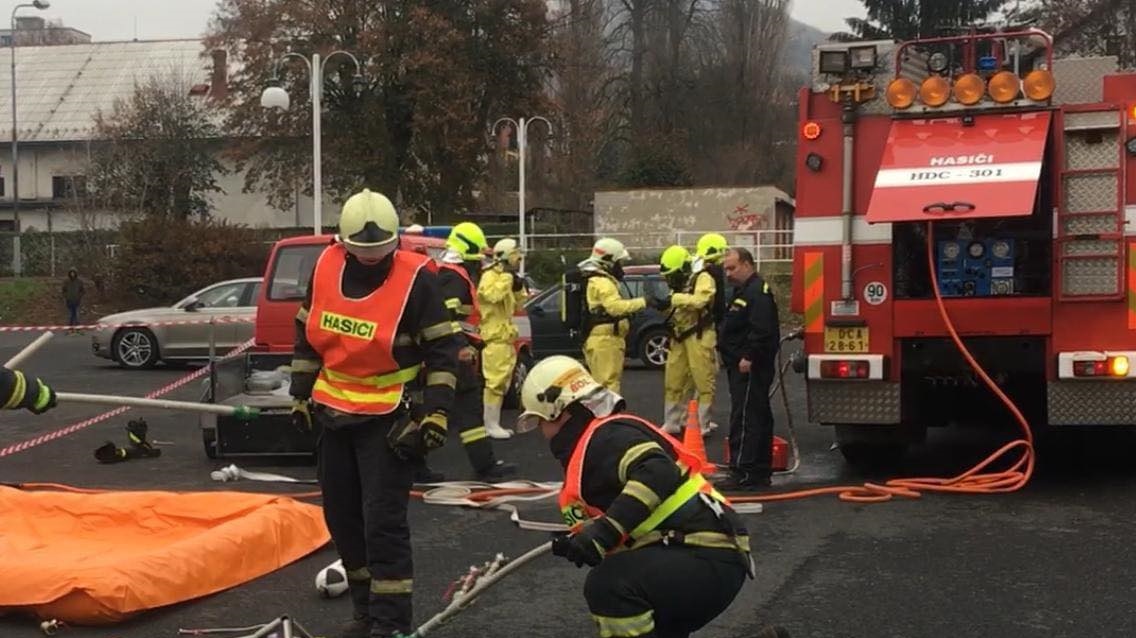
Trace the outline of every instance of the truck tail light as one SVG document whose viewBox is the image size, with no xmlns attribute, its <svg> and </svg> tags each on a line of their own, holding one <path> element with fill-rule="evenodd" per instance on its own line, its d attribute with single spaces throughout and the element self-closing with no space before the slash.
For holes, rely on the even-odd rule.
<svg viewBox="0 0 1136 638">
<path fill-rule="evenodd" d="M 1073 365 L 1074 375 L 1077 377 L 1127 377 L 1129 370 L 1129 360 L 1127 356 L 1113 356 L 1104 360 L 1088 361 L 1076 361 Z"/>
<path fill-rule="evenodd" d="M 850 379 L 865 379 L 869 378 L 870 370 L 869 362 L 864 361 L 830 360 L 820 362 L 820 370 L 821 378 Z"/>
</svg>

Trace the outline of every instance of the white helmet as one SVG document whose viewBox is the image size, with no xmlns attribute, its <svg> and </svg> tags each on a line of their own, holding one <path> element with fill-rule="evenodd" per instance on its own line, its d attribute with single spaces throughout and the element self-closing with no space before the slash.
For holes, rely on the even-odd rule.
<svg viewBox="0 0 1136 638">
<path fill-rule="evenodd" d="M 338 560 L 322 569 L 317 574 L 315 580 L 315 588 L 322 598 L 332 598 L 340 596 L 348 590 L 348 582 L 345 569 L 342 564 L 342 560 Z"/>
<path fill-rule="evenodd" d="M 585 367 L 573 358 L 561 355 L 555 355 L 543 359 L 534 366 L 526 377 L 521 390 L 521 400 L 524 411 L 518 418 L 517 433 L 523 433 L 536 429 L 542 421 L 555 421 L 570 404 L 604 389 L 591 375 Z"/>
<path fill-rule="evenodd" d="M 504 238 L 495 243 L 493 250 L 493 260 L 511 267 L 516 267 L 523 256 L 517 241 L 511 238 Z"/>
<path fill-rule="evenodd" d="M 598 240 L 594 243 L 590 257 L 591 260 L 598 262 L 610 268 L 618 263 L 630 260 L 631 256 L 622 242 L 613 238 L 604 237 Z"/>
<path fill-rule="evenodd" d="M 339 222 L 338 240 L 356 257 L 366 261 L 379 261 L 394 251 L 398 244 L 399 219 L 393 203 L 383 195 L 366 189 L 350 197 L 343 205 Z"/>
</svg>

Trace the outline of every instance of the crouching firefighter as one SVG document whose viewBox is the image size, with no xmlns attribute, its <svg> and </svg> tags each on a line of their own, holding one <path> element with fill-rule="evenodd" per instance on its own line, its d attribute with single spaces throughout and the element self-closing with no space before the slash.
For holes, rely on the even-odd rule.
<svg viewBox="0 0 1136 638">
<path fill-rule="evenodd" d="M 485 345 L 480 333 L 481 314 L 477 291 L 483 256 L 488 247 L 482 228 L 471 222 L 463 222 L 454 226 L 447 240 L 446 249 L 441 258 L 439 281 L 447 309 L 462 328 L 467 344 L 460 350 L 458 379 L 452 420 L 458 429 L 463 447 L 474 470 L 476 480 L 489 482 L 508 479 L 516 473 L 516 466 L 496 459 L 491 440 L 484 424 L 483 390 L 485 385 L 480 360 L 480 352 Z"/>
<path fill-rule="evenodd" d="M 442 301 L 435 263 L 425 255 L 398 249 L 398 216 L 392 203 L 382 195 L 365 190 L 348 199 L 342 209 L 338 235 L 317 260 L 306 299 L 298 314 L 291 383 L 294 422 L 301 428 L 311 428 L 314 419 L 321 427 L 318 454 L 318 472 L 326 522 L 348 577 L 354 617 L 339 635 L 348 638 L 386 637 L 411 631 L 413 569 L 407 511 L 414 465 L 446 442 L 448 416 L 454 397 L 459 349 L 465 345 L 458 325 L 450 319 Z M 406 385 L 426 366 L 422 418 L 409 419 Z"/>
<path fill-rule="evenodd" d="M 729 606 L 753 571 L 747 531 L 726 499 L 701 475 L 702 461 L 650 422 L 625 412 L 623 398 L 600 385 L 581 364 L 566 356 L 551 356 L 533 367 L 522 387 L 523 412 L 518 422 L 518 432 L 540 428 L 566 473 L 558 504 L 571 531 L 554 537 L 552 552 L 580 566 L 592 566 L 584 584 L 584 595 L 601 637 L 685 637 L 709 623 Z"/>
<path fill-rule="evenodd" d="M 716 389 L 717 367 L 717 337 L 715 325 L 714 305 L 718 287 L 713 275 L 704 269 L 694 271 L 692 255 L 684 248 L 675 244 L 667 248 L 660 257 L 661 272 L 672 292 L 664 298 L 651 298 L 649 302 L 654 308 L 664 312 L 668 311 L 669 348 L 664 373 L 664 430 L 671 435 L 681 434 L 685 415 L 685 403 L 690 385 L 694 387 L 698 405 L 698 420 L 703 435 L 709 434 L 716 425 L 712 424 L 711 413 Z"/>
</svg>

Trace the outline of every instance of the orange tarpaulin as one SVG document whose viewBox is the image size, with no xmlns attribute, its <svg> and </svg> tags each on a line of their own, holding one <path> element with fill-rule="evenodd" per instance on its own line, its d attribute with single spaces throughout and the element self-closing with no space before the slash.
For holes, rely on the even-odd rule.
<svg viewBox="0 0 1136 638">
<path fill-rule="evenodd" d="M 23 612 L 72 624 L 105 624 L 120 621 L 135 613 L 204 596 L 253 580 L 301 558 L 329 542 L 321 508 L 282 496 L 229 492 L 174 493 L 161 491 L 81 493 L 23 490 L 0 486 L 0 613 Z"/>
</svg>

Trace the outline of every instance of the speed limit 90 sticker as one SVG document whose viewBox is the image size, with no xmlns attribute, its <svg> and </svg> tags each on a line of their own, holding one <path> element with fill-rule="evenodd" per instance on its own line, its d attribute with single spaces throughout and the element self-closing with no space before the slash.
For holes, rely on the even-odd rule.
<svg viewBox="0 0 1136 638">
<path fill-rule="evenodd" d="M 863 292 L 863 297 L 866 303 L 873 306 L 877 306 L 885 302 L 887 298 L 888 292 L 886 285 L 882 282 L 876 281 L 872 281 L 865 285 Z"/>
</svg>

